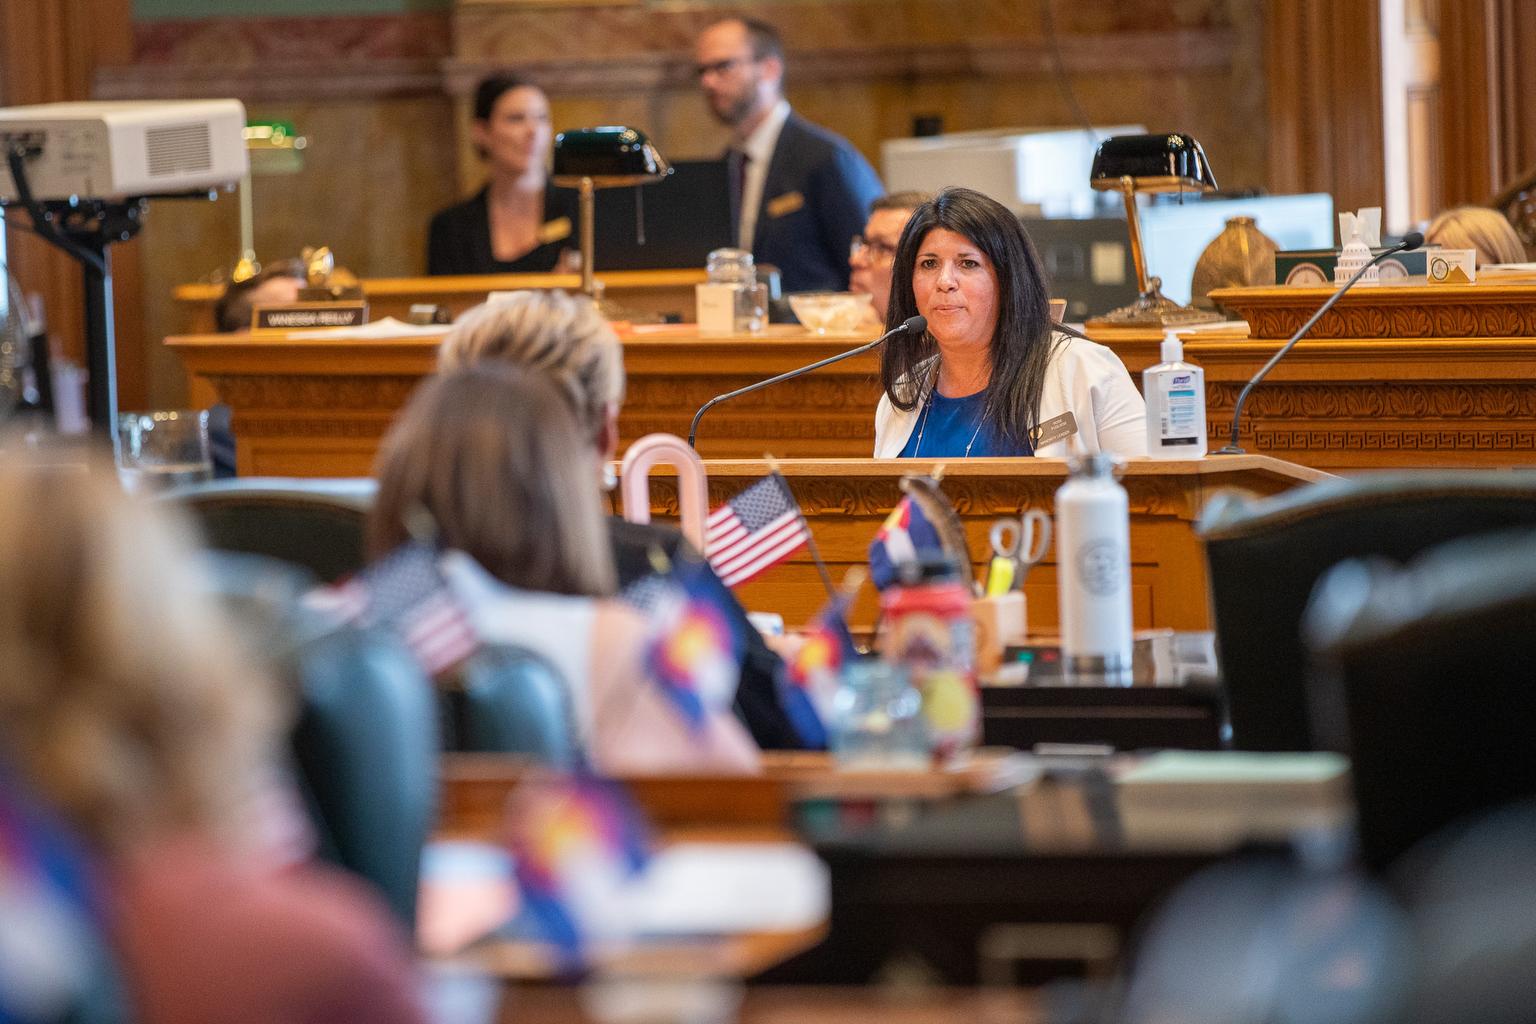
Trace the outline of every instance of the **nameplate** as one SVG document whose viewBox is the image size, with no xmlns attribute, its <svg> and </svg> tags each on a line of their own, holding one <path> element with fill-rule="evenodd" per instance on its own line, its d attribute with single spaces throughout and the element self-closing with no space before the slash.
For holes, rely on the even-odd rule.
<svg viewBox="0 0 1536 1024">
<path fill-rule="evenodd" d="M 1036 451 L 1040 449 L 1076 434 L 1078 430 L 1074 414 L 1068 411 L 1039 425 L 1036 429 L 1032 446 Z"/>
<path fill-rule="evenodd" d="M 1476 282 L 1476 250 L 1466 249 L 1434 249 L 1429 255 L 1427 266 L 1427 283 L 1431 285 L 1450 284 L 1469 284 Z"/>
<path fill-rule="evenodd" d="M 564 240 L 570 237 L 572 233 L 572 223 L 569 217 L 563 216 L 543 223 L 536 232 L 536 239 L 541 246 Z"/>
<path fill-rule="evenodd" d="M 770 199 L 765 205 L 765 210 L 770 218 L 779 218 L 795 212 L 805 207 L 805 198 L 800 191 L 792 191 Z"/>
<path fill-rule="evenodd" d="M 361 326 L 367 322 L 367 303 L 363 301 L 346 301 L 342 302 L 305 302 L 256 306 L 253 311 L 253 328 L 286 330 Z"/>
</svg>

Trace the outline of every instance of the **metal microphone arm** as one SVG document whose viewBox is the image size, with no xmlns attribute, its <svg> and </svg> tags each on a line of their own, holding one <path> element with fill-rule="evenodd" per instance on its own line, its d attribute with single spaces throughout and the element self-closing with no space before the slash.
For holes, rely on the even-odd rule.
<svg viewBox="0 0 1536 1024">
<path fill-rule="evenodd" d="M 754 392 L 777 383 L 800 376 L 821 368 L 871 351 L 899 333 L 907 331 L 921 332 L 926 330 L 926 320 L 920 316 L 914 316 L 888 332 L 862 346 L 780 374 L 773 377 L 715 397 L 706 402 L 695 414 L 690 425 L 688 445 L 696 449 L 696 435 L 701 418 L 710 408 L 724 401 Z"/>
<path fill-rule="evenodd" d="M 1229 444 L 1211 454 L 1222 455 L 1245 455 L 1245 451 L 1238 443 L 1242 411 L 1249 395 L 1274 367 L 1310 330 L 1369 269 L 1385 259 L 1400 252 L 1417 248 L 1423 244 L 1421 235 L 1414 233 L 1395 245 L 1376 255 L 1350 277 L 1287 341 L 1250 380 L 1240 393 L 1235 405 Z"/>
</svg>

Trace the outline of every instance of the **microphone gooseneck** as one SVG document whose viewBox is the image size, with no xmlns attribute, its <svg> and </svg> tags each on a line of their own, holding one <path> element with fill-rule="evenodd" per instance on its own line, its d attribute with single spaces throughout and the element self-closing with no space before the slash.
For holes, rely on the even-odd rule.
<svg viewBox="0 0 1536 1024">
<path fill-rule="evenodd" d="M 856 348 L 786 372 L 710 399 L 696 412 L 691 422 L 688 443 L 691 448 L 696 448 L 696 437 L 701 417 L 711 408 L 720 403 L 811 372 L 824 367 L 873 350 L 895 336 L 905 332 L 920 334 L 927 330 L 927 321 L 923 316 L 917 315 L 909 318 L 896 327 L 870 342 Z"/>
<path fill-rule="evenodd" d="M 1242 412 L 1247 399 L 1254 389 L 1278 363 L 1311 329 L 1368 270 L 1383 260 L 1398 253 L 1415 249 L 1423 245 L 1424 238 L 1421 232 L 1409 232 L 1397 243 L 1373 257 L 1349 278 L 1287 341 L 1248 382 L 1240 393 L 1234 407 L 1229 444 L 1211 454 L 1220 455 L 1245 455 L 1245 451 L 1238 443 Z"/>
</svg>

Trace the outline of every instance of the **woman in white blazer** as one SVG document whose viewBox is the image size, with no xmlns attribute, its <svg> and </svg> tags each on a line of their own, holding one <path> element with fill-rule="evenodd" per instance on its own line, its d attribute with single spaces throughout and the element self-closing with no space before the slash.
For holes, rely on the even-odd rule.
<svg viewBox="0 0 1536 1024">
<path fill-rule="evenodd" d="M 897 335 L 882 352 L 881 380 L 884 391 L 876 413 L 875 457 L 1061 456 L 1106 451 L 1125 456 L 1146 455 L 1144 402 L 1117 356 L 1105 347 L 1052 328 L 1047 288 L 1038 256 L 1017 217 L 1000 204 L 973 190 L 951 187 L 917 210 L 903 233 L 894 262 L 888 329 L 919 313 L 929 324 L 922 336 Z"/>
</svg>

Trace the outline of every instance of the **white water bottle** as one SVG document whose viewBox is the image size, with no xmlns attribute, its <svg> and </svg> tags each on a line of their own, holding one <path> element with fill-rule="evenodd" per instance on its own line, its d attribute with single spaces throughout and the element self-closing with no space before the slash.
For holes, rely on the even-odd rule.
<svg viewBox="0 0 1536 1024">
<path fill-rule="evenodd" d="M 1115 477 L 1118 461 L 1103 452 L 1072 459 L 1070 478 L 1055 494 L 1060 623 L 1063 665 L 1067 672 L 1129 679 L 1132 661 L 1132 619 L 1130 581 L 1128 494 Z"/>
<path fill-rule="evenodd" d="M 1183 361 L 1182 343 L 1175 332 L 1169 330 L 1161 344 L 1161 362 L 1143 372 L 1143 388 L 1146 408 L 1147 454 L 1152 459 L 1197 459 L 1206 455 L 1208 448 L 1206 420 L 1204 371 L 1201 367 Z"/>
</svg>

